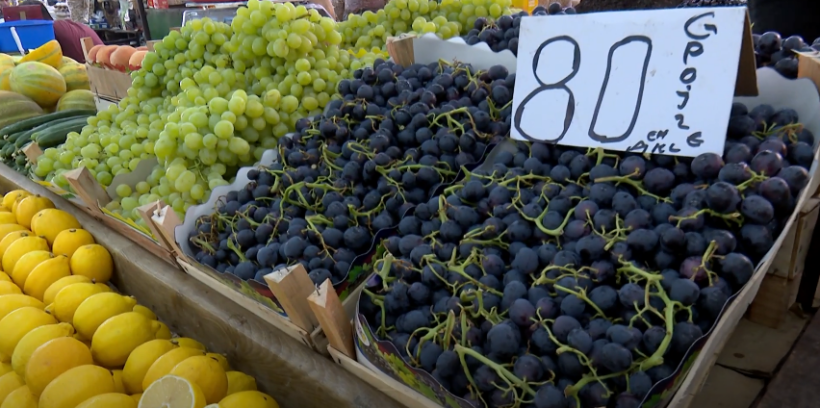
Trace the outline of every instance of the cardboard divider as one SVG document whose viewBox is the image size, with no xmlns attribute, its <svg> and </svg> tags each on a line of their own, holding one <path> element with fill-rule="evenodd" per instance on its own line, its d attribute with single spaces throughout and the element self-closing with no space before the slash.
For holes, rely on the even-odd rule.
<svg viewBox="0 0 820 408">
<path fill-rule="evenodd" d="M 86 59 L 86 69 L 89 80 L 91 91 L 98 96 L 118 101 L 127 96 L 127 91 L 131 86 L 132 80 L 129 73 L 103 68 L 99 67 L 88 62 L 88 52 L 93 46 L 93 40 L 89 37 L 84 37 L 79 40 Z"/>
</svg>

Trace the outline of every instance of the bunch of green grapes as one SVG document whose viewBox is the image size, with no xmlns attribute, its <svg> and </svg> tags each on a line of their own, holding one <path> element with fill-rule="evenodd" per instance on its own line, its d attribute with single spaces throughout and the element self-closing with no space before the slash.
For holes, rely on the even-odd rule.
<svg viewBox="0 0 820 408">
<path fill-rule="evenodd" d="M 511 14 L 511 0 L 444 0 L 440 4 L 434 0 L 391 0 L 381 9 L 376 12 L 366 11 L 360 15 L 350 14 L 346 20 L 338 25 L 345 38 L 344 47 L 351 49 L 385 48 L 387 38 L 407 33 L 423 34 L 434 33 L 441 38 L 445 39 L 466 34 L 479 16 L 492 19 Z"/>
<path fill-rule="evenodd" d="M 123 184 L 115 186 L 118 197 L 107 208 L 139 222 L 141 218 L 133 211 L 139 206 L 161 199 L 168 203 L 181 217 L 192 206 L 206 201 L 212 188 L 230 183 L 239 167 L 250 165 L 259 160 L 264 151 L 275 146 L 277 139 L 294 130 L 296 121 L 306 116 L 319 114 L 331 98 L 338 97 L 335 84 L 375 58 L 369 54 L 360 60 L 338 47 L 342 39 L 335 22 L 301 6 L 251 0 L 246 8 L 239 9 L 231 26 L 206 19 L 189 21 L 179 32 L 173 31 L 155 46 L 154 52 L 146 54 L 142 68 L 132 74 L 132 85 L 126 98 L 91 118 L 82 132 L 69 135 L 65 144 L 45 151 L 34 173 L 67 188 L 63 172 L 84 165 L 103 186 L 111 185 L 115 177 L 135 170 L 142 160 L 156 159 L 157 163 L 146 180 L 133 187 Z"/>
</svg>

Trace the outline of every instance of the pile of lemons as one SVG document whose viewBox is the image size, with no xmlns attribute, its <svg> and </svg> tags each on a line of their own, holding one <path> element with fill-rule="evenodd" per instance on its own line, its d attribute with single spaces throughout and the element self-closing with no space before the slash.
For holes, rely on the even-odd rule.
<svg viewBox="0 0 820 408">
<path fill-rule="evenodd" d="M 222 354 L 209 353 L 201 343 L 189 338 L 173 338 L 169 328 L 149 309 L 136 303 L 134 298 L 115 293 L 108 284 L 113 272 L 113 261 L 110 253 L 93 238 L 70 213 L 57 209 L 49 199 L 19 189 L 5 194 L 0 203 L 0 357 L 0 408 L 206 408 L 279 408 L 272 396 L 257 391 L 254 378 L 232 369 Z"/>
</svg>

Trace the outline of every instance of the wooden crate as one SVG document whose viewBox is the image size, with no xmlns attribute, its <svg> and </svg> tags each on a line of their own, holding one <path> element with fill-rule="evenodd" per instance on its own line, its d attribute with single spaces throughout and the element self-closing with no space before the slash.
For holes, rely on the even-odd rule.
<svg viewBox="0 0 820 408">
<path fill-rule="evenodd" d="M 225 354 L 233 368 L 254 376 L 260 390 L 272 394 L 281 407 L 323 408 L 358 408 L 363 407 L 398 408 L 402 405 L 315 352 L 306 348 L 279 330 L 272 329 L 270 324 L 188 275 L 179 272 L 127 238 L 117 233 L 49 190 L 4 166 L 0 166 L 0 192 L 21 189 L 50 198 L 58 208 L 73 214 L 98 242 L 110 251 L 116 267 L 113 283 L 123 293 L 136 297 L 140 304 L 150 308 L 176 333 L 199 340 L 211 351 Z"/>
<path fill-rule="evenodd" d="M 98 67 L 87 62 L 85 63 L 91 91 L 96 95 L 101 98 L 116 102 L 127 96 L 127 91 L 131 86 L 132 80 L 129 73 Z M 80 39 L 80 44 L 87 61 L 88 61 L 88 52 L 93 46 L 93 40 L 89 37 L 84 37 Z"/>
</svg>

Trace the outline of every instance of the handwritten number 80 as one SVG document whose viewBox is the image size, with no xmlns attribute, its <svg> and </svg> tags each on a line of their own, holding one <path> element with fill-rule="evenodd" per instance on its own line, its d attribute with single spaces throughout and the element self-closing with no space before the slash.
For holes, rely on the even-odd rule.
<svg viewBox="0 0 820 408">
<path fill-rule="evenodd" d="M 570 127 L 575 113 L 575 96 L 568 84 L 576 75 L 580 67 L 581 59 L 580 47 L 576 40 L 568 36 L 557 36 L 547 40 L 540 45 L 536 51 L 532 66 L 533 75 L 539 86 L 526 96 L 516 110 L 514 117 L 513 124 L 518 132 L 525 138 L 532 141 L 543 141 L 555 143 L 563 139 Z M 652 44 L 651 39 L 645 36 L 628 36 L 611 46 L 608 53 L 607 66 L 604 77 L 588 132 L 589 137 L 593 140 L 600 143 L 613 143 L 622 141 L 629 137 L 636 123 L 642 100 L 649 63 L 652 51 Z M 645 49 L 638 92 L 634 102 L 634 107 L 628 128 L 621 135 L 613 136 L 602 135 L 595 131 L 604 98 L 609 87 L 613 64 L 613 57 L 616 51 L 631 43 L 641 43 L 645 44 Z M 567 93 L 568 100 L 565 112 L 562 131 L 556 138 L 548 139 L 542 135 L 536 137 L 525 132 L 521 125 L 525 108 L 532 99 L 543 91 L 560 90 Z M 547 46 L 558 42 L 566 42 L 573 46 L 572 68 L 568 75 L 559 81 L 549 84 L 542 81 L 539 77 L 537 71 L 542 53 Z M 545 112 L 538 112 L 542 116 Z"/>
</svg>

